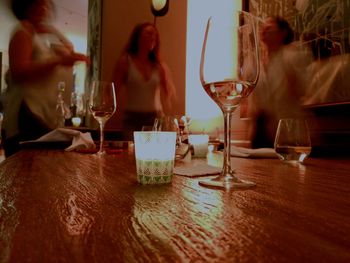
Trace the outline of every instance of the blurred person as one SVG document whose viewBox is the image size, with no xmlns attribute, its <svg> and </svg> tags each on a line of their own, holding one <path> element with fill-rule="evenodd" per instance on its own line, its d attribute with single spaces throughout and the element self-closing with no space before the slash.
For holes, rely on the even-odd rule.
<svg viewBox="0 0 350 263">
<path fill-rule="evenodd" d="M 350 53 L 341 53 L 342 45 L 337 38 L 328 38 L 325 36 L 311 35 L 314 39 L 309 40 L 314 59 L 308 68 L 309 77 L 308 78 L 309 84 L 303 99 L 303 103 L 307 105 L 313 104 L 341 102 L 350 101 L 350 88 L 348 84 L 350 81 Z"/>
<path fill-rule="evenodd" d="M 301 99 L 305 91 L 306 68 L 312 59 L 309 51 L 305 49 L 297 42 L 293 42 L 294 38 L 294 33 L 288 22 L 284 19 L 278 16 L 273 16 L 266 19 L 260 29 L 260 40 L 262 45 L 261 63 L 259 80 L 256 88 L 250 98 L 250 114 L 253 120 L 250 130 L 251 143 L 252 148 L 262 148 L 267 147 L 272 148 L 274 145 L 274 141 L 279 119 L 284 118 L 293 118 L 302 117 Z"/>
<path fill-rule="evenodd" d="M 31 140 L 36 139 L 55 128 L 57 123 L 56 108 L 58 91 L 57 86 L 73 64 L 78 61 L 88 61 L 86 56 L 74 52 L 73 45 L 56 29 L 49 23 L 54 13 L 54 3 L 50 0 L 11 0 L 11 6 L 12 12 L 19 22 L 11 37 L 9 45 L 9 86 L 7 91 L 4 109 L 4 117 L 2 131 L 3 144 L 6 158 L 20 149 L 19 144 L 20 141 Z"/>
<path fill-rule="evenodd" d="M 170 72 L 166 64 L 160 57 L 160 46 L 159 33 L 157 29 L 153 24 L 146 22 L 135 26 L 123 51 L 117 62 L 114 77 L 114 81 L 118 91 L 118 106 L 123 112 L 123 129 L 126 133 L 128 139 L 132 138 L 132 132 L 136 130 L 141 130 L 143 126 L 152 126 L 155 119 L 160 117 L 166 113 L 171 107 L 176 99 L 176 94 L 174 85 L 171 79 Z"/>
</svg>

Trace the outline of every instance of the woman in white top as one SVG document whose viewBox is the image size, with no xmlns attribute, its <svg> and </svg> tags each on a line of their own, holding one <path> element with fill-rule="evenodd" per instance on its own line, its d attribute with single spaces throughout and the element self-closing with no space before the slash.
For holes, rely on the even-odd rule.
<svg viewBox="0 0 350 263">
<path fill-rule="evenodd" d="M 163 115 L 165 108 L 170 108 L 175 96 L 174 86 L 171 80 L 169 71 L 165 63 L 160 59 L 159 50 L 159 33 L 154 25 L 148 22 L 136 25 L 130 36 L 129 40 L 117 63 L 114 78 L 117 87 L 121 87 L 118 90 L 118 108 L 123 109 L 123 128 L 127 135 L 125 136 L 130 137 L 132 131 L 141 130 L 142 126 L 146 126 L 153 125 L 154 119 Z"/>
<path fill-rule="evenodd" d="M 72 66 L 76 61 L 88 61 L 84 55 L 75 53 L 72 45 L 67 39 L 54 28 L 47 23 L 53 12 L 53 3 L 49 0 L 12 0 L 11 5 L 13 13 L 20 22 L 12 36 L 9 45 L 9 73 L 11 85 L 8 88 L 4 109 L 4 115 L 2 135 L 4 150 L 7 157 L 19 150 L 19 141 L 36 139 L 56 127 L 56 120 L 57 86 L 67 68 Z"/>
</svg>

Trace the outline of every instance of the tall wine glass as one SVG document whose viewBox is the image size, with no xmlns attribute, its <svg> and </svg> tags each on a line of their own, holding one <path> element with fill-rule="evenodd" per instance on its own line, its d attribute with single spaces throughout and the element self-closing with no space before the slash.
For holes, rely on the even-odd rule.
<svg viewBox="0 0 350 263">
<path fill-rule="evenodd" d="M 93 81 L 91 85 L 89 104 L 90 109 L 94 118 L 98 121 L 100 128 L 100 146 L 97 155 L 103 155 L 107 152 L 103 149 L 104 137 L 104 130 L 105 124 L 111 116 L 115 113 L 116 109 L 116 99 L 115 90 L 113 82 L 97 81 Z"/>
<path fill-rule="evenodd" d="M 259 51 L 258 47 L 256 19 L 249 13 L 242 11 L 234 11 L 228 16 L 223 15 L 211 16 L 208 20 L 202 50 L 200 68 L 200 78 L 202 85 L 206 92 L 222 110 L 224 117 L 224 135 L 223 168 L 221 174 L 213 179 L 199 182 L 201 186 L 216 187 L 225 189 L 238 188 L 249 188 L 255 186 L 255 183 L 238 178 L 231 166 L 230 158 L 231 128 L 231 118 L 232 114 L 240 104 L 241 100 L 249 95 L 256 85 L 259 74 Z"/>
</svg>

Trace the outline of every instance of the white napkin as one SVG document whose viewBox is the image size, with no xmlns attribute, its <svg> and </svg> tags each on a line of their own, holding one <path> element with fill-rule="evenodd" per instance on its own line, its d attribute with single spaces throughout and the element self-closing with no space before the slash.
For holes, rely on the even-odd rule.
<svg viewBox="0 0 350 263">
<path fill-rule="evenodd" d="M 231 146 L 231 156 L 235 157 L 254 158 L 276 158 L 278 157 L 274 149 L 270 148 L 263 148 L 253 149 L 242 147 L 235 146 Z"/>
<path fill-rule="evenodd" d="M 64 150 L 68 151 L 84 149 L 94 149 L 97 147 L 92 139 L 91 134 L 88 132 L 84 132 L 86 133 L 79 132 L 79 135 L 74 136 L 72 140 L 72 144 Z"/>
<path fill-rule="evenodd" d="M 58 128 L 44 135 L 36 140 L 30 141 L 25 141 L 28 142 L 45 142 L 66 141 L 72 141 L 72 144 L 64 150 L 69 151 L 83 149 L 92 149 L 96 147 L 95 143 L 93 141 L 90 133 L 89 132 L 83 133 L 77 130 L 62 128 Z"/>
</svg>

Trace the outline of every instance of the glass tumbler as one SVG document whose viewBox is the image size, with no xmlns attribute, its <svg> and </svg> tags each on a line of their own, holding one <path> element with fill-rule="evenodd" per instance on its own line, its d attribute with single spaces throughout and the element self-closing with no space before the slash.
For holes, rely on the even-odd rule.
<svg viewBox="0 0 350 263">
<path fill-rule="evenodd" d="M 175 156 L 176 136 L 176 132 L 150 131 L 134 131 L 135 154 L 137 174 L 137 179 L 140 184 L 159 184 L 170 183 L 172 180 Z"/>
</svg>

